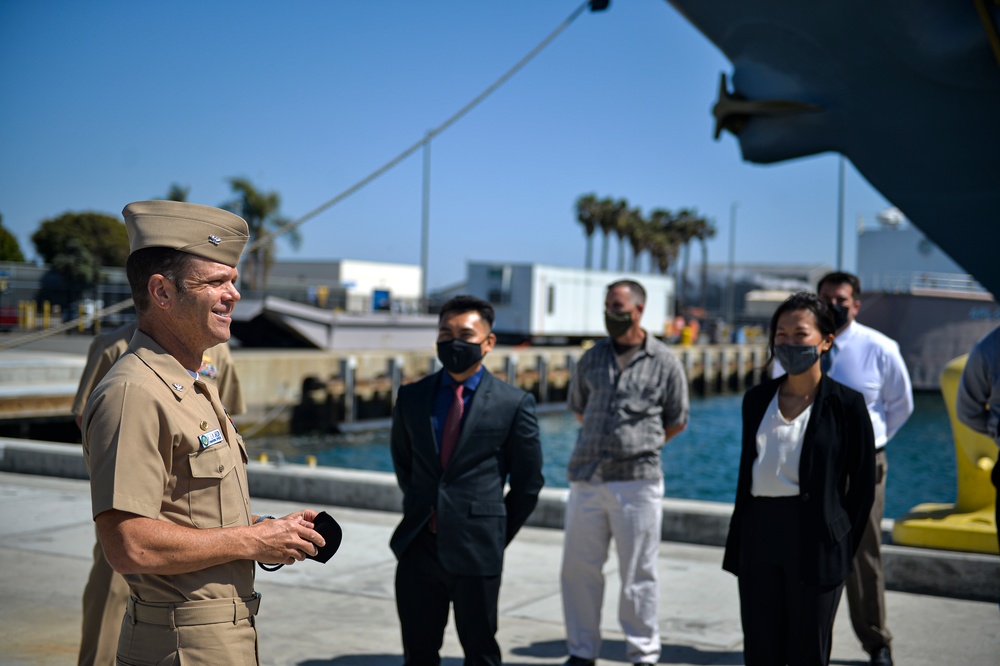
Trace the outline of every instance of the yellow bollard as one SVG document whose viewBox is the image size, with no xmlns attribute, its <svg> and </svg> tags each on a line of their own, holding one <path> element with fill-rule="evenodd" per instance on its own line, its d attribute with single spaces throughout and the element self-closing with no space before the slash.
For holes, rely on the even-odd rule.
<svg viewBox="0 0 1000 666">
<path fill-rule="evenodd" d="M 993 554 L 998 554 L 997 529 L 995 522 L 996 490 L 990 482 L 990 476 L 998 450 L 992 438 L 972 430 L 958 419 L 956 412 L 956 397 L 967 354 L 948 362 L 940 377 L 941 395 L 947 407 L 956 451 L 957 498 L 954 504 L 924 503 L 918 505 L 894 520 L 893 544 Z"/>
<path fill-rule="evenodd" d="M 46 300 L 43 303 L 43 328 L 46 329 L 50 328 L 51 322 L 51 305 L 50 301 Z"/>
<path fill-rule="evenodd" d="M 313 455 L 308 455 L 304 458 L 308 467 L 313 468 L 317 467 L 317 457 Z"/>
<path fill-rule="evenodd" d="M 85 318 L 86 310 L 85 305 L 81 302 L 78 307 L 78 332 L 83 333 L 86 328 L 86 323 Z"/>
<path fill-rule="evenodd" d="M 681 331 L 680 342 L 681 346 L 688 346 L 692 345 L 693 341 L 693 328 L 689 325 L 685 325 Z"/>
<path fill-rule="evenodd" d="M 267 453 L 265 452 L 261 452 L 258 456 L 258 461 L 262 463 L 268 463 L 269 458 Z"/>
</svg>

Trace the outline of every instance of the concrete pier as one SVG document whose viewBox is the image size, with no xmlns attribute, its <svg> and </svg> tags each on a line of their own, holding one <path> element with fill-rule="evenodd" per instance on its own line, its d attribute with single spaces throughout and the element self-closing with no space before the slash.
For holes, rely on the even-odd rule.
<svg viewBox="0 0 1000 666">
<path fill-rule="evenodd" d="M 251 461 L 247 469 L 252 496 L 259 498 L 389 512 L 400 512 L 402 497 L 393 474 L 378 472 Z M 1000 558 L 989 555 L 891 545 L 892 520 L 883 520 L 883 555 L 887 589 L 989 602 L 1000 602 Z M 728 503 L 665 498 L 661 536 L 664 541 L 718 547 L 724 546 L 732 508 Z M 87 479 L 80 446 L 0 438 L 0 472 L 44 475 L 75 479 Z M 557 530 L 563 527 L 567 488 L 545 488 L 527 525 Z"/>
<path fill-rule="evenodd" d="M 393 588 L 395 562 L 387 544 L 399 514 L 311 502 L 312 507 L 329 511 L 344 527 L 344 543 L 339 553 L 326 565 L 306 561 L 270 574 L 258 571 L 256 587 L 263 597 L 258 623 L 263 666 L 397 666 L 403 662 Z M 80 634 L 80 600 L 90 565 L 94 536 L 87 481 L 0 471 L 0 663 L 51 666 L 75 663 Z M 736 579 L 721 570 L 722 548 L 666 541 L 661 544 L 658 566 L 661 597 L 659 620 L 663 650 L 660 663 L 679 665 L 743 665 Z M 500 600 L 500 643 L 506 664 L 524 666 L 540 664 L 559 665 L 566 660 L 559 585 L 562 533 L 555 528 L 525 527 L 507 550 Z M 1000 648 L 1000 620 L 996 603 L 892 591 L 887 593 L 889 625 L 895 636 L 893 647 L 896 663 L 907 666 L 995 666 Z M 605 568 L 607 583 L 603 608 L 601 664 L 626 664 L 623 638 L 617 623 L 617 573 L 613 556 Z M 850 628 L 845 602 L 841 604 L 836 620 L 833 645 L 833 664 L 862 666 L 868 662 Z M 280 516 L 302 507 L 303 503 L 256 497 L 253 511 Z M 463 657 L 452 624 L 445 637 L 443 666 L 460 666 Z M 252 488 L 263 483 L 255 465 Z M 345 486 L 346 477 L 339 477 L 331 486 Z M 354 480 L 363 487 L 366 473 Z M 682 508 L 668 504 L 668 513 Z"/>
</svg>

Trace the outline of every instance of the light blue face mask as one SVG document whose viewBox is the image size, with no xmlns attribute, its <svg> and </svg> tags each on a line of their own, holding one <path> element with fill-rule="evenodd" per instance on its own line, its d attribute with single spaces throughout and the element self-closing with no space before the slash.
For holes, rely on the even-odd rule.
<svg viewBox="0 0 1000 666">
<path fill-rule="evenodd" d="M 774 346 L 774 356 L 789 375 L 797 375 L 808 371 L 819 359 L 821 354 L 818 347 L 813 345 L 783 344 Z"/>
</svg>

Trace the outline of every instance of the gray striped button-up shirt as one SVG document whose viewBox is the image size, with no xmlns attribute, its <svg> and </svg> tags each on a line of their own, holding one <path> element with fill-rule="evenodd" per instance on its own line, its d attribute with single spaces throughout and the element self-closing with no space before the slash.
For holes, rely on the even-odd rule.
<svg viewBox="0 0 1000 666">
<path fill-rule="evenodd" d="M 666 427 L 686 424 L 689 410 L 687 380 L 679 360 L 665 345 L 647 332 L 644 343 L 621 370 L 610 338 L 603 339 L 581 357 L 570 385 L 567 408 L 583 417 L 580 432 L 568 465 L 568 480 L 573 481 L 590 480 L 597 471 L 602 481 L 622 481 L 661 478 L 660 451 L 664 443 Z"/>
</svg>

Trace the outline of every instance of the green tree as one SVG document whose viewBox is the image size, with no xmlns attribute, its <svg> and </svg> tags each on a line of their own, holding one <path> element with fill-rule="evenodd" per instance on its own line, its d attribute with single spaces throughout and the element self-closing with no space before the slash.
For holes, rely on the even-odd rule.
<svg viewBox="0 0 1000 666">
<path fill-rule="evenodd" d="M 257 246 L 245 255 L 244 263 L 247 282 L 251 289 L 258 291 L 265 289 L 269 269 L 274 260 L 274 241 L 272 233 L 284 231 L 292 222 L 279 214 L 281 199 L 277 192 L 261 192 L 245 178 L 233 177 L 228 181 L 236 195 L 235 199 L 222 206 L 246 219 L 249 230 L 249 243 Z M 301 242 L 301 236 L 295 229 L 287 234 L 294 249 L 298 248 Z"/>
<path fill-rule="evenodd" d="M 596 195 L 592 193 L 578 197 L 575 207 L 578 222 L 584 227 L 586 238 L 586 249 L 585 268 L 589 271 L 592 267 L 593 235 L 599 224 L 598 215 L 598 201 Z"/>
<path fill-rule="evenodd" d="M 43 222 L 31 237 L 38 255 L 72 283 L 83 289 L 94 286 L 100 278 L 99 271 L 101 266 L 123 267 L 129 253 L 129 242 L 124 222 L 114 217 L 97 212 L 67 213 Z"/>
<path fill-rule="evenodd" d="M 24 262 L 24 257 L 16 238 L 10 231 L 3 227 L 2 220 L 2 214 L 0 214 L 0 261 L 19 262 Z"/>
<path fill-rule="evenodd" d="M 53 256 L 49 262 L 52 270 L 68 278 L 73 286 L 83 287 L 81 290 L 95 286 L 100 280 L 101 263 L 96 259 L 94 254 L 86 247 L 80 239 L 74 237 L 68 239 L 65 246 L 61 252 Z"/>
</svg>

